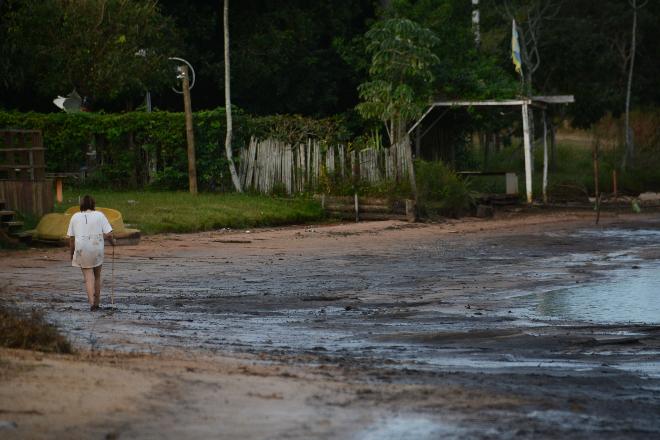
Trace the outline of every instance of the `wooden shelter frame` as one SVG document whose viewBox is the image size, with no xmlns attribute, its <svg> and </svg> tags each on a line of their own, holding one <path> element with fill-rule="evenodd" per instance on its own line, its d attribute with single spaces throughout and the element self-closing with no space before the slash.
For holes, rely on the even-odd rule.
<svg viewBox="0 0 660 440">
<path fill-rule="evenodd" d="M 426 111 L 412 126 L 408 131 L 409 136 L 435 108 L 443 107 L 448 109 L 439 115 L 424 132 L 420 133 L 418 137 L 418 141 L 445 115 L 447 110 L 456 107 L 506 106 L 520 106 L 522 114 L 526 193 L 526 198 L 528 203 L 532 203 L 532 156 L 529 123 L 529 106 L 533 106 L 541 109 L 543 113 L 543 132 L 544 154 L 543 177 L 543 195 L 544 201 L 547 201 L 548 150 L 547 143 L 547 129 L 546 110 L 548 105 L 559 104 L 567 104 L 574 103 L 575 99 L 573 95 L 555 95 L 551 96 L 536 96 L 529 98 L 502 100 L 465 100 L 443 101 L 433 102 Z"/>
</svg>

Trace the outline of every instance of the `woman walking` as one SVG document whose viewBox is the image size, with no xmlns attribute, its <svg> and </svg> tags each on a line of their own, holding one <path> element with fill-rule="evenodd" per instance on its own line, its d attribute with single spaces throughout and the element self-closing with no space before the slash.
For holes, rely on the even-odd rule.
<svg viewBox="0 0 660 440">
<path fill-rule="evenodd" d="M 69 247 L 72 266 L 81 268 L 83 275 L 91 312 L 99 309 L 101 286 L 101 272 L 104 255 L 104 239 L 108 238 L 114 247 L 115 242 L 112 232 L 112 228 L 104 213 L 95 210 L 95 200 L 89 195 L 85 195 L 80 201 L 80 212 L 74 214 L 70 221 L 67 234 L 69 238 Z"/>
</svg>

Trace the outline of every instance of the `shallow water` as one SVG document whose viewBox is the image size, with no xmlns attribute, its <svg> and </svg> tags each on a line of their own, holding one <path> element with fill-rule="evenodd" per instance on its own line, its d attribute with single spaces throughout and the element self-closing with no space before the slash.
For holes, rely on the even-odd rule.
<svg viewBox="0 0 660 440">
<path fill-rule="evenodd" d="M 601 350 L 582 356 L 558 356 L 560 345 L 553 350 L 536 350 L 533 342 L 520 339 L 527 347 L 511 347 L 503 337 L 500 348 L 467 338 L 462 346 L 454 341 L 427 342 L 423 335 L 503 330 L 511 328 L 542 329 L 565 321 L 594 322 L 607 324 L 660 322 L 660 260 L 643 258 L 641 251 L 659 242 L 660 231 L 650 229 L 586 229 L 566 234 L 545 233 L 502 239 L 497 237 L 476 241 L 446 243 L 446 239 L 414 244 L 415 253 L 393 249 L 377 253 L 343 251 L 322 259 L 319 255 L 294 255 L 257 263 L 251 255 L 227 264 L 222 256 L 207 256 L 194 262 L 176 258 L 155 260 L 124 259 L 119 271 L 132 283 L 120 286 L 114 311 L 90 315 L 83 297 L 64 294 L 51 304 L 50 314 L 78 347 L 157 353 L 164 349 L 191 349 L 295 355 L 306 354 L 376 365 L 435 371 L 488 371 L 526 374 L 529 370 L 580 372 L 598 370 Z M 627 358 L 641 354 L 638 346 L 630 354 L 608 355 L 613 366 L 632 371 Z M 653 353 L 648 353 L 649 363 L 640 373 L 658 377 L 660 370 Z M 35 297 L 50 297 L 50 290 Z"/>
<path fill-rule="evenodd" d="M 568 320 L 586 321 L 604 324 L 635 323 L 660 324 L 660 265 L 647 265 L 634 269 L 630 268 L 613 270 L 606 279 L 593 283 L 547 292 L 540 295 L 540 302 L 537 308 L 538 314 Z"/>
<path fill-rule="evenodd" d="M 418 415 L 407 416 L 403 415 L 397 416 L 379 421 L 356 436 L 356 440 L 377 440 L 402 439 L 406 438 L 422 440 L 429 439 L 454 439 L 465 438 L 466 430 L 450 424 L 432 420 Z"/>
</svg>

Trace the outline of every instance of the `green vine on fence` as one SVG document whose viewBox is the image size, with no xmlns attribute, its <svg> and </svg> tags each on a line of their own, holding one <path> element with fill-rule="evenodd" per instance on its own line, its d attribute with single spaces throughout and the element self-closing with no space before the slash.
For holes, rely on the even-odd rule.
<svg viewBox="0 0 660 440">
<path fill-rule="evenodd" d="M 38 129 L 43 131 L 46 150 L 47 172 L 72 172 L 87 171 L 87 184 L 120 188 L 135 188 L 150 187 L 162 189 L 180 189 L 186 187 L 187 175 L 185 125 L 183 113 L 159 112 L 134 112 L 118 114 L 86 113 L 69 114 L 61 113 L 40 114 L 36 113 L 0 112 L 0 128 L 19 129 Z M 235 108 L 234 113 L 235 126 L 233 147 L 237 150 L 247 145 L 251 135 L 262 139 L 271 137 L 293 144 L 304 142 L 309 138 L 317 139 L 326 144 L 344 142 L 350 138 L 350 132 L 343 118 L 339 116 L 325 119 L 313 119 L 300 116 L 282 115 L 255 117 Z M 199 187 L 207 190 L 229 190 L 228 169 L 222 143 L 225 131 L 224 108 L 195 112 L 194 119 Z"/>
</svg>

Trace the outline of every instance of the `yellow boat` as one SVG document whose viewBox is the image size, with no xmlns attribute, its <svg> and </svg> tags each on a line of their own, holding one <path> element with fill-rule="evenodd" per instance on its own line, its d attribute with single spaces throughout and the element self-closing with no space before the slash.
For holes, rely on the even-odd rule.
<svg viewBox="0 0 660 440">
<path fill-rule="evenodd" d="M 66 235 L 71 217 L 74 213 L 79 212 L 79 207 L 73 205 L 63 213 L 52 213 L 44 215 L 35 229 L 30 232 L 33 240 L 43 242 L 55 244 L 68 244 L 68 239 Z M 121 213 L 114 209 L 101 207 L 97 207 L 96 210 L 101 212 L 105 215 L 112 226 L 114 235 L 119 245 L 131 245 L 138 244 L 140 240 L 141 234 L 139 230 L 125 227 Z"/>
</svg>

